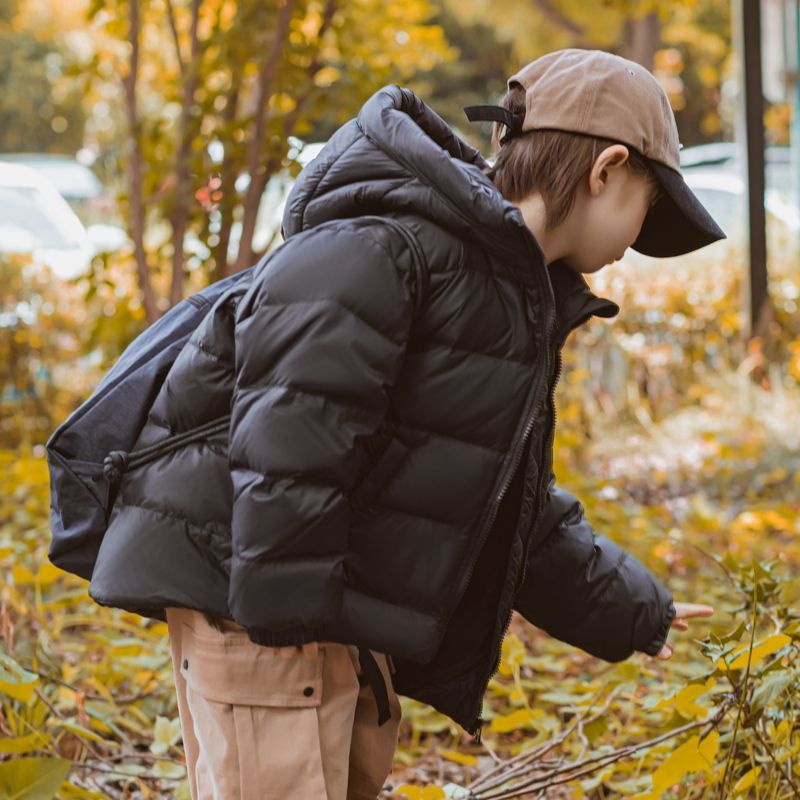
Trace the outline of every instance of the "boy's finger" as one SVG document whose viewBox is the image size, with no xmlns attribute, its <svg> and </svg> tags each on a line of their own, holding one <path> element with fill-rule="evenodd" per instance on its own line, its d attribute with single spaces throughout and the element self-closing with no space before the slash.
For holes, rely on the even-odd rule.
<svg viewBox="0 0 800 800">
<path fill-rule="evenodd" d="M 680 602 L 674 604 L 676 611 L 676 617 L 682 619 L 698 617 L 708 617 L 714 614 L 714 607 L 704 604 L 684 603 Z"/>
<path fill-rule="evenodd" d="M 687 622 L 684 619 L 676 617 L 673 621 L 671 627 L 677 630 L 683 631 L 688 630 L 689 626 Z"/>
<path fill-rule="evenodd" d="M 673 651 L 671 645 L 667 643 L 665 643 L 662 648 L 657 655 L 657 658 L 664 660 L 669 659 L 672 655 Z"/>
</svg>

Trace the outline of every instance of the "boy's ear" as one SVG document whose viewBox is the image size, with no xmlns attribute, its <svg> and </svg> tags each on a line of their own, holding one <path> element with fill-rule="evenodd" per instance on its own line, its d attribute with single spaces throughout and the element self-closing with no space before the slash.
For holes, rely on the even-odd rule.
<svg viewBox="0 0 800 800">
<path fill-rule="evenodd" d="M 596 158 L 589 172 L 589 190 L 591 195 L 595 195 L 599 193 L 608 180 L 608 169 L 612 167 L 620 167 L 628 160 L 629 152 L 627 147 L 622 144 L 615 144 L 605 148 Z"/>
</svg>

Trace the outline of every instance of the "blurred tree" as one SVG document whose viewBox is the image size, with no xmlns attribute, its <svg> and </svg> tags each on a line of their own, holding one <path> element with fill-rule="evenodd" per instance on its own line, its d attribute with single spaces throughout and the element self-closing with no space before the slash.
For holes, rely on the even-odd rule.
<svg viewBox="0 0 800 800">
<path fill-rule="evenodd" d="M 507 70 L 511 60 L 511 43 L 499 39 L 494 28 L 494 20 L 476 21 L 472 24 L 464 24 L 457 13 L 450 7 L 449 0 L 438 0 L 438 10 L 432 21 L 442 27 L 447 40 L 457 52 L 455 59 L 442 62 L 429 71 L 415 73 L 408 82 L 408 86 L 439 114 L 466 139 L 477 145 L 479 141 L 479 126 L 468 122 L 463 111 L 464 105 L 486 103 L 488 98 L 504 91 Z"/>
<path fill-rule="evenodd" d="M 497 42 L 509 44 L 509 60 L 505 68 L 506 75 L 546 52 L 571 47 L 603 49 L 636 61 L 654 73 L 670 96 L 682 141 L 685 146 L 728 136 L 733 120 L 727 121 L 720 116 L 720 87 L 730 70 L 731 41 L 729 0 L 602 0 L 601 7 L 576 0 L 511 0 L 489 17 L 484 0 L 440 0 L 462 26 L 488 25 Z M 493 96 L 498 99 L 505 89 L 502 81 Z M 488 124 L 481 139 L 488 144 Z"/>
<path fill-rule="evenodd" d="M 48 36 L 40 37 L 35 29 L 30 27 L 21 12 L 18 0 L 0 0 L 0 152 L 24 151 L 74 153 L 81 147 L 85 117 L 79 97 L 75 92 L 54 92 L 54 85 L 62 71 L 64 58 L 61 44 Z"/>
<path fill-rule="evenodd" d="M 16 447 L 44 442 L 58 422 L 77 406 L 94 381 L 99 379 L 97 354 L 85 354 L 84 328 L 87 322 L 87 310 L 80 288 L 58 279 L 46 266 L 35 263 L 28 258 L 3 256 L 0 260 L 0 447 Z"/>
<path fill-rule="evenodd" d="M 286 0 L 281 4 L 265 4 L 247 0 L 162 0 L 128 3 L 123 0 L 92 0 L 88 13 L 94 45 L 88 61 L 76 60 L 71 75 L 83 81 L 87 108 L 100 104 L 106 119 L 90 129 L 100 142 L 120 151 L 126 177 L 123 203 L 134 248 L 134 260 L 146 319 L 149 323 L 184 296 L 185 282 L 192 271 L 213 281 L 251 264 L 261 255 L 253 243 L 257 215 L 268 180 L 283 168 L 300 171 L 290 152 L 289 137 L 317 138 L 328 134 L 351 116 L 369 95 L 386 82 L 399 82 L 455 56 L 438 25 L 429 22 L 435 8 L 426 0 L 384 5 L 377 0 Z M 124 108 L 122 125 L 108 109 Z"/>
</svg>

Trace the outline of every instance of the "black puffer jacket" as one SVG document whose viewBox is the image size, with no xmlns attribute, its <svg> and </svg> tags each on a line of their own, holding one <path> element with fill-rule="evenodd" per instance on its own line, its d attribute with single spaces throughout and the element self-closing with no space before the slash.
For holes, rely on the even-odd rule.
<svg viewBox="0 0 800 800">
<path fill-rule="evenodd" d="M 551 470 L 554 386 L 560 371 L 560 348 L 570 331 L 593 315 L 613 316 L 618 306 L 591 293 L 584 279 L 557 262 L 545 267 L 543 253 L 515 206 L 506 201 L 480 171 L 485 161 L 412 92 L 392 84 L 376 92 L 299 175 L 282 219 L 285 243 L 252 268 L 252 279 L 220 298 L 179 356 L 154 402 L 137 448 L 164 442 L 163 456 L 124 475 L 89 590 L 94 600 L 163 620 L 165 605 L 193 607 L 238 620 L 257 643 L 279 645 L 313 640 L 349 642 L 393 655 L 395 690 L 431 704 L 473 733 L 479 730 L 481 698 L 494 670 L 513 607 L 554 635 L 609 660 L 624 659 L 636 649 L 655 654 L 664 640 L 674 611 L 669 594 L 639 562 L 591 530 L 575 497 L 556 487 Z"/>
</svg>

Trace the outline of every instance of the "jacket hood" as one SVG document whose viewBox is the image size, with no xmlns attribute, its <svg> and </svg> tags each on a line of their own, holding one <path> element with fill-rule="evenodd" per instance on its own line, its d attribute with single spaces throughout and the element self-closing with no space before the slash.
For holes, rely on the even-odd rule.
<svg viewBox="0 0 800 800">
<path fill-rule="evenodd" d="M 481 170 L 489 166 L 479 151 L 460 138 L 440 116 L 411 91 L 396 84 L 389 84 L 376 92 L 365 102 L 357 116 L 338 128 L 314 160 L 301 171 L 288 197 L 282 220 L 283 239 L 331 219 L 389 212 L 414 212 L 451 231 L 460 238 L 503 250 L 524 264 L 534 258 L 544 265 L 544 255 L 538 242 L 526 226 L 517 206 L 506 200 Z"/>
<path fill-rule="evenodd" d="M 460 138 L 444 120 L 413 92 L 396 84 L 388 84 L 373 94 L 363 105 L 358 114 L 336 130 L 316 157 L 301 171 L 290 192 L 283 212 L 282 233 L 285 239 L 329 220 L 390 212 L 413 212 L 454 233 L 459 238 L 502 253 L 504 262 L 528 280 L 536 270 L 542 270 L 542 279 L 554 287 L 556 304 L 562 318 L 583 318 L 587 315 L 614 316 L 620 309 L 614 302 L 594 296 L 584 278 L 559 261 L 546 268 L 544 251 L 524 221 L 518 207 L 506 199 L 483 172 L 489 165 L 478 150 Z"/>
</svg>

